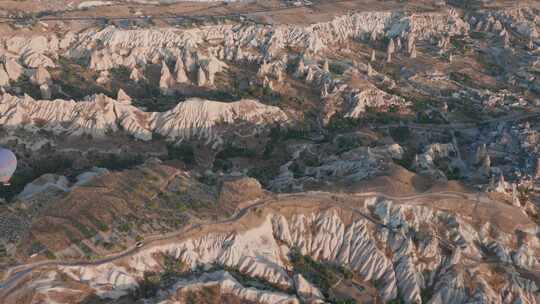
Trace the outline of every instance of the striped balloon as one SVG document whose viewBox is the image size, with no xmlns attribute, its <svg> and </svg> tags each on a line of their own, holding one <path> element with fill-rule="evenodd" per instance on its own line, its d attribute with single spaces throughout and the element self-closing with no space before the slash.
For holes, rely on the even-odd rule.
<svg viewBox="0 0 540 304">
<path fill-rule="evenodd" d="M 17 159 L 14 153 L 8 149 L 0 148 L 0 183 L 8 184 L 12 176 L 16 169 L 17 165 Z"/>
</svg>

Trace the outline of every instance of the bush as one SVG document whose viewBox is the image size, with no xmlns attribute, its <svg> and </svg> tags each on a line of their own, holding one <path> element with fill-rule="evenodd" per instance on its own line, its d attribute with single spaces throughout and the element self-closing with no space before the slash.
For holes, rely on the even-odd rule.
<svg viewBox="0 0 540 304">
<path fill-rule="evenodd" d="M 235 146 L 231 144 L 228 144 L 216 155 L 213 166 L 214 170 L 218 170 L 227 171 L 231 169 L 233 165 L 229 159 L 239 157 L 252 158 L 256 156 L 256 152 L 254 150 L 244 147 Z"/>
<path fill-rule="evenodd" d="M 99 167 L 106 168 L 112 170 L 121 170 L 128 169 L 143 163 L 143 158 L 139 155 L 124 155 L 120 156 L 116 154 L 110 154 L 96 162 L 96 166 Z"/>
<path fill-rule="evenodd" d="M 131 224 L 128 222 L 124 222 L 126 223 L 122 223 L 118 228 L 121 232 L 127 233 L 128 232 L 131 230 Z"/>
<path fill-rule="evenodd" d="M 31 246 L 30 246 L 28 254 L 32 254 L 42 252 L 40 251 L 46 250 L 46 248 L 43 244 L 36 240 L 34 240 L 33 242 L 32 240 Z"/>
<path fill-rule="evenodd" d="M 36 99 L 40 99 L 41 97 L 41 92 L 39 86 L 32 84 L 29 77 L 27 75 L 23 74 L 16 81 L 11 82 L 11 87 L 19 87 L 22 91 L 22 92 L 27 94 L 33 98 Z"/>
<path fill-rule="evenodd" d="M 45 254 L 47 258 L 51 260 L 55 260 L 57 258 L 56 255 L 52 252 L 48 250 L 46 250 Z"/>
<path fill-rule="evenodd" d="M 191 145 L 184 143 L 182 143 L 178 145 L 167 145 L 168 157 L 171 159 L 181 160 L 182 161 L 188 165 L 192 165 L 195 164 L 195 158 L 194 149 Z"/>
<path fill-rule="evenodd" d="M 390 129 L 390 134 L 393 139 L 398 142 L 403 142 L 407 141 L 410 137 L 411 136 L 409 128 L 404 126 L 405 127 L 399 127 Z"/>
<path fill-rule="evenodd" d="M 92 224 L 96 226 L 99 230 L 104 232 L 109 230 L 109 229 L 108 225 L 102 222 L 95 217 L 91 214 L 90 213 L 86 213 L 85 216 Z"/>
<path fill-rule="evenodd" d="M 299 128 L 283 128 L 278 125 L 271 128 L 269 136 L 271 141 L 278 142 L 276 141 L 281 141 L 293 139 L 305 139 L 309 136 L 310 130 L 303 128 L 297 129 Z"/>
<path fill-rule="evenodd" d="M 346 132 L 351 131 L 359 127 L 361 123 L 359 119 L 347 117 L 342 117 L 339 115 L 334 115 L 330 120 L 329 125 L 328 123 L 327 129 L 333 132 Z"/>
<path fill-rule="evenodd" d="M 136 299 L 150 298 L 156 296 L 160 286 L 160 275 L 154 272 L 144 272 L 142 280 L 138 282 L 139 287 L 132 292 L 132 297 Z"/>
<path fill-rule="evenodd" d="M 444 171 L 446 172 L 444 172 L 447 177 L 448 180 L 459 180 L 461 176 L 459 168 L 455 167 L 457 168 L 448 168 L 445 170 Z"/>
<path fill-rule="evenodd" d="M 247 175 L 256 179 L 264 186 L 267 187 L 271 179 L 275 177 L 279 172 L 279 168 L 276 166 L 268 166 L 266 167 L 255 167 L 248 170 Z"/>
<path fill-rule="evenodd" d="M 218 171 L 220 170 L 225 172 L 231 170 L 233 166 L 233 164 L 230 160 L 226 159 L 216 158 L 214 161 L 213 165 L 213 169 L 214 171 Z"/>
<path fill-rule="evenodd" d="M 219 152 L 216 156 L 216 158 L 225 159 L 237 157 L 245 157 L 250 158 L 256 156 L 256 152 L 254 150 L 247 148 L 243 147 L 235 146 L 231 144 L 227 144 L 222 151 Z"/>
<path fill-rule="evenodd" d="M 98 233 L 92 227 L 88 227 L 76 220 L 71 220 L 70 223 L 86 238 L 90 238 L 96 235 Z"/>
<path fill-rule="evenodd" d="M 127 67 L 123 66 L 118 66 L 120 67 L 115 67 L 111 69 L 110 70 L 110 74 L 114 79 L 122 82 L 126 82 L 130 80 L 130 76 L 131 72 Z"/>
<path fill-rule="evenodd" d="M 345 72 L 349 67 L 346 63 L 338 62 L 333 62 L 329 64 L 329 69 L 331 73 L 338 75 L 343 75 Z"/>
<path fill-rule="evenodd" d="M 341 136 L 337 138 L 337 141 L 338 153 L 340 153 L 356 148 L 360 146 L 360 142 L 358 138 L 347 136 Z"/>
<path fill-rule="evenodd" d="M 290 255 L 290 259 L 293 265 L 294 271 L 299 273 L 312 283 L 320 288 L 323 293 L 327 297 L 331 287 L 339 281 L 340 277 L 339 272 L 340 274 L 342 268 L 325 263 L 321 263 L 314 260 L 309 256 L 301 255 L 297 249 L 292 249 Z M 341 274 L 343 277 L 346 274 Z"/>
<path fill-rule="evenodd" d="M 179 273 L 183 272 L 186 266 L 184 262 L 181 259 L 169 254 L 164 255 L 164 261 L 163 261 L 165 272 L 172 273 Z"/>
</svg>

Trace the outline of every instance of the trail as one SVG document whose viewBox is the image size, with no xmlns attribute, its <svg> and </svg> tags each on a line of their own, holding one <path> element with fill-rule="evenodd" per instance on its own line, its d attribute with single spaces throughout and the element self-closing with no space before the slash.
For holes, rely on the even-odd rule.
<svg viewBox="0 0 540 304">
<path fill-rule="evenodd" d="M 363 210 L 353 207 L 339 199 L 339 194 L 329 192 L 317 191 L 310 191 L 310 192 L 286 194 L 281 194 L 262 200 L 253 201 L 252 204 L 244 208 L 240 209 L 228 218 L 212 222 L 200 223 L 194 224 L 174 232 L 152 236 L 145 237 L 143 246 L 139 247 L 133 246 L 122 252 L 111 255 L 99 260 L 90 261 L 82 260 L 50 260 L 21 265 L 12 268 L 7 271 L 3 281 L 0 285 L 0 298 L 9 294 L 12 288 L 16 287 L 18 282 L 26 275 L 39 268 L 55 266 L 94 266 L 112 262 L 135 254 L 141 250 L 150 248 L 155 244 L 159 242 L 176 240 L 178 237 L 207 226 L 220 225 L 232 223 L 240 219 L 250 211 L 258 208 L 268 206 L 275 203 L 283 204 L 283 199 L 299 197 L 309 198 L 326 199 L 334 205 L 354 213 L 380 227 L 383 227 L 394 232 L 399 232 L 399 229 L 387 225 L 367 214 Z M 480 197 L 478 193 L 470 193 L 450 191 L 443 191 L 441 192 L 432 192 L 406 196 L 394 196 L 379 192 L 374 192 L 354 193 L 349 195 L 356 198 L 365 197 L 381 197 L 389 200 L 402 201 L 409 201 L 424 198 L 447 198 L 464 199 L 474 201 L 478 204 L 483 203 L 491 203 L 490 199 L 486 197 Z M 433 235 L 442 245 L 454 250 L 459 249 L 456 245 L 449 242 L 441 236 Z M 517 270 L 528 274 L 535 278 L 540 278 L 540 270 L 529 270 L 520 269 Z M 481 263 L 499 263 L 500 261 L 479 260 L 473 257 L 466 257 Z M 292 205 L 296 200 L 289 200 Z M 508 267 L 516 265 L 504 265 Z"/>
</svg>

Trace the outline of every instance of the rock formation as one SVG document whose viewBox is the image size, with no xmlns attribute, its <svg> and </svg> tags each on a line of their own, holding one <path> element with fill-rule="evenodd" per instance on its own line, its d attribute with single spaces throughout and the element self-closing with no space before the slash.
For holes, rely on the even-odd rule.
<svg viewBox="0 0 540 304">
<path fill-rule="evenodd" d="M 31 82 L 36 85 L 50 84 L 51 80 L 51 76 L 47 70 L 43 67 L 41 66 L 36 69 L 31 77 Z"/>
<path fill-rule="evenodd" d="M 395 44 L 393 39 L 390 39 L 390 40 L 387 47 L 387 60 L 386 60 L 389 64 L 392 60 L 392 55 L 394 54 L 395 50 Z"/>
<path fill-rule="evenodd" d="M 162 64 L 160 81 L 159 82 L 159 86 L 163 94 L 171 94 L 172 92 L 172 86 L 173 88 L 175 82 L 173 77 L 165 61 L 163 61 Z"/>
<path fill-rule="evenodd" d="M 160 255 L 165 254 L 181 260 L 191 269 L 210 269 L 194 277 L 181 278 L 166 292 L 171 301 L 181 301 L 188 291 L 201 286 L 216 286 L 223 292 L 235 295 L 241 299 L 264 303 L 297 303 L 301 301 L 323 302 L 329 300 L 301 274 L 289 275 L 285 267 L 290 262 L 288 252 L 298 249 L 298 254 L 309 256 L 322 265 L 340 265 L 349 269 L 364 282 L 374 287 L 382 301 L 398 300 L 408 303 L 422 303 L 430 301 L 449 303 L 458 298 L 460 302 L 496 300 L 496 304 L 503 301 L 496 294 L 504 294 L 508 300 L 534 303 L 538 286 L 518 273 L 513 273 L 504 267 L 497 273 L 478 267 L 485 253 L 480 248 L 499 248 L 499 254 L 494 256 L 495 262 L 529 269 L 538 263 L 531 254 L 538 245 L 531 244 L 512 250 L 513 226 L 505 228 L 500 222 L 491 223 L 490 229 L 498 234 L 487 235 L 477 230 L 461 215 L 415 204 L 398 204 L 383 198 L 373 197 L 366 199 L 356 207 L 344 207 L 340 202 L 344 196 L 326 204 L 316 200 L 329 200 L 331 196 L 326 193 L 317 193 L 317 199 L 302 195 L 289 200 L 284 197 L 280 211 L 265 211 L 260 223 L 235 229 L 219 227 L 212 228 L 197 236 L 190 236 L 171 243 L 145 247 L 121 262 L 82 266 L 62 266 L 52 272 L 62 272 L 75 282 L 88 286 L 100 297 L 118 298 L 138 285 L 137 280 L 146 271 L 155 271 L 161 268 Z M 225 266 L 287 290 L 294 290 L 293 294 L 244 287 L 226 271 L 211 269 Z M 480 203 L 478 209 L 486 212 L 495 207 L 504 209 L 508 216 L 525 217 L 511 211 L 503 203 Z M 287 205 L 293 206 L 300 200 L 307 200 L 315 210 L 286 212 Z M 531 228 L 532 224 L 526 220 L 517 224 L 523 231 Z M 481 286 L 474 291 L 468 291 L 461 287 L 467 285 Z M 501 285 L 494 285 L 495 277 L 503 279 Z M 463 198 L 457 198 L 450 204 L 459 204 Z M 50 288 L 42 288 L 38 292 L 47 293 Z M 434 290 L 426 298 L 425 289 Z"/>
<path fill-rule="evenodd" d="M 175 107 L 169 111 L 148 113 L 140 110 L 127 102 L 127 97 L 119 92 L 120 101 L 115 100 L 102 95 L 94 95 L 85 101 L 59 100 L 49 101 L 35 100 L 28 96 L 20 98 L 7 94 L 0 95 L 0 112 L 5 114 L 0 118 L 0 126 L 7 128 L 23 128 L 29 130 L 47 129 L 57 134 L 65 133 L 75 136 L 86 134 L 102 138 L 109 131 L 115 132 L 121 129 L 140 140 L 151 140 L 153 132 L 159 133 L 171 140 L 181 140 L 193 137 L 205 139 L 210 143 L 220 139 L 220 135 L 215 128 L 219 125 L 234 124 L 240 120 L 256 126 L 263 126 L 274 123 L 287 123 L 287 116 L 279 108 L 265 105 L 253 100 L 244 100 L 228 103 L 211 101 L 194 98 L 181 102 Z M 44 122 L 44 125 L 36 122 Z"/>
<path fill-rule="evenodd" d="M 190 81 L 187 75 L 186 71 L 182 58 L 178 57 L 176 61 L 175 68 L 174 73 L 175 71 L 176 81 L 179 83 L 190 83 Z"/>
<path fill-rule="evenodd" d="M 456 157 L 457 153 L 453 143 L 443 144 L 435 143 L 437 144 L 432 144 L 427 147 L 424 153 L 418 154 L 415 158 L 414 165 L 418 172 L 425 174 L 434 178 L 438 180 L 446 180 L 446 176 L 441 169 L 436 166 L 436 161 L 444 159 L 449 160 L 451 165 L 453 164 L 452 160 Z M 451 166 L 449 169 L 453 169 Z"/>
<path fill-rule="evenodd" d="M 7 58 L 4 63 L 4 67 L 11 81 L 12 80 L 17 80 L 24 72 L 24 68 L 18 63 L 14 60 L 10 58 Z"/>
<path fill-rule="evenodd" d="M 207 83 L 207 77 L 205 72 L 203 68 L 204 67 L 199 66 L 199 67 L 197 71 L 197 85 L 200 86 L 205 86 Z"/>
<path fill-rule="evenodd" d="M 117 96 L 116 100 L 121 103 L 129 105 L 132 101 L 132 98 L 128 95 L 127 94 L 123 89 L 119 89 L 118 93 L 117 91 Z"/>
<path fill-rule="evenodd" d="M 144 79 L 144 77 L 142 73 L 137 67 L 133 68 L 130 74 L 130 79 L 136 82 L 138 82 Z"/>
</svg>

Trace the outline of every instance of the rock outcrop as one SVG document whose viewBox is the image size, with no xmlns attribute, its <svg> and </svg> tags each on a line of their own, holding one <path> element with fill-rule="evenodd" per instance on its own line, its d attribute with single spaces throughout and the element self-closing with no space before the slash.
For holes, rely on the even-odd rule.
<svg viewBox="0 0 540 304">
<path fill-rule="evenodd" d="M 138 82 L 144 79 L 144 75 L 143 74 L 137 67 L 133 68 L 130 74 L 130 79 L 136 82 Z"/>
<path fill-rule="evenodd" d="M 457 154 L 456 149 L 452 143 L 444 144 L 435 143 L 437 144 L 432 144 L 427 147 L 426 148 L 424 153 L 416 155 L 414 162 L 414 166 L 418 172 L 429 176 L 434 178 L 438 180 L 445 180 L 448 178 L 445 174 L 441 169 L 437 167 L 436 162 L 438 161 L 445 160 L 449 163 L 448 165 L 448 169 L 454 169 L 453 165 L 455 164 L 453 162 L 456 158 Z"/>
<path fill-rule="evenodd" d="M 175 67 L 175 71 L 176 81 L 179 83 L 190 83 L 190 81 L 187 75 L 186 69 L 184 65 L 183 60 L 182 58 L 178 57 L 176 61 Z"/>
<path fill-rule="evenodd" d="M 240 122 L 245 122 L 254 126 L 271 124 L 275 122 L 282 123 L 287 121 L 287 116 L 279 108 L 271 106 L 267 106 L 253 100 L 243 100 L 229 103 L 209 101 L 196 98 L 193 98 L 179 104 L 171 110 L 161 113 L 153 113 L 151 119 L 150 128 L 156 132 L 161 134 L 171 139 L 178 140 L 195 137 L 200 138 L 205 138 L 209 141 L 219 140 L 219 135 L 213 131 L 219 124 L 232 124 Z"/>
<path fill-rule="evenodd" d="M 324 303 L 324 297 L 320 290 L 309 282 L 300 274 L 296 274 L 294 277 L 295 287 L 300 298 L 303 302 L 310 303 Z"/>
<path fill-rule="evenodd" d="M 345 116 L 350 117 L 359 117 L 366 112 L 367 108 L 375 109 L 381 111 L 387 111 L 393 107 L 396 109 L 403 109 L 411 105 L 411 102 L 406 101 L 404 98 L 392 95 L 376 88 L 368 88 L 359 92 L 353 92 L 350 103 L 352 107 Z"/>
<path fill-rule="evenodd" d="M 117 96 L 116 100 L 121 103 L 128 105 L 131 104 L 132 100 L 132 98 L 128 95 L 127 94 L 123 89 L 119 89 L 118 93 L 117 91 Z"/>
<path fill-rule="evenodd" d="M 249 303 L 271 304 L 275 303 L 286 304 L 300 304 L 300 302 L 295 296 L 277 292 L 262 290 L 251 287 L 245 287 L 241 284 L 230 274 L 224 271 L 216 271 L 218 272 L 206 273 L 193 280 L 182 280 L 175 284 L 171 289 L 172 295 L 167 298 L 167 301 L 172 301 L 182 303 L 188 296 L 190 292 L 199 291 L 203 288 L 208 288 L 217 287 L 222 294 L 232 296 L 242 302 Z"/>
<path fill-rule="evenodd" d="M 16 61 L 10 58 L 6 58 L 4 63 L 4 67 L 9 77 L 9 79 L 14 81 L 18 79 L 24 72 L 24 68 Z"/>
<path fill-rule="evenodd" d="M 87 134 L 98 137 L 105 137 L 107 133 L 122 130 L 140 140 L 151 140 L 153 132 L 158 133 L 173 141 L 179 141 L 191 138 L 205 139 L 209 144 L 220 140 L 221 135 L 217 127 L 235 124 L 242 122 L 254 127 L 277 123 L 286 123 L 288 118 L 279 108 L 264 105 L 254 100 L 241 100 L 236 102 L 226 103 L 193 98 L 180 103 L 171 110 L 164 112 L 144 112 L 129 103 L 127 97 L 120 94 L 120 100 L 115 100 L 103 95 L 95 95 L 84 101 L 62 100 L 47 101 L 43 100 L 35 100 L 28 96 L 21 98 L 4 93 L 0 98 L 0 112 L 4 113 L 0 120 L 0 126 L 14 129 L 23 128 L 32 132 L 44 128 L 57 134 L 65 134 L 76 136 Z"/>
<path fill-rule="evenodd" d="M 39 85 L 50 84 L 51 80 L 51 76 L 50 74 L 44 67 L 40 66 L 35 70 L 30 79 L 32 83 L 39 86 Z"/>
<path fill-rule="evenodd" d="M 161 76 L 159 82 L 159 88 L 161 89 L 162 93 L 166 95 L 171 93 L 175 82 L 173 77 L 166 63 L 164 61 L 162 64 L 161 72 Z"/>
</svg>

